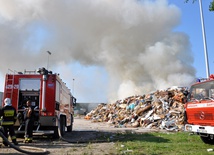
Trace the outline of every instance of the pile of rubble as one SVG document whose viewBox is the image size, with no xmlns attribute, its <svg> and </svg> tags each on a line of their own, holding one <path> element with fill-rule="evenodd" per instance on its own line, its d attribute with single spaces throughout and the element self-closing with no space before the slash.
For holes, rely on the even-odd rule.
<svg viewBox="0 0 214 155">
<path fill-rule="evenodd" d="M 136 128 L 139 127 L 153 129 L 163 129 L 171 131 L 178 131 L 183 130 L 184 124 L 184 105 L 188 91 L 182 87 L 175 87 L 177 88 L 172 88 L 165 90 L 158 91 L 151 93 L 147 95 L 137 96 L 132 96 L 127 98 L 123 100 L 119 100 L 114 103 L 110 104 L 100 104 L 93 110 L 88 113 L 85 117 L 85 119 L 91 120 L 94 122 L 107 122 L 111 123 L 115 127 L 125 128 L 132 127 Z"/>
</svg>

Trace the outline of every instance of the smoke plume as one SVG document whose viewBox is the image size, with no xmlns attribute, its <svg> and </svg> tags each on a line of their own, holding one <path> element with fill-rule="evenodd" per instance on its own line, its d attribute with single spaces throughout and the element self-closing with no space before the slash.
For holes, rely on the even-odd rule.
<svg viewBox="0 0 214 155">
<path fill-rule="evenodd" d="M 48 55 L 46 51 L 53 52 L 50 56 L 51 68 L 61 71 L 60 73 L 71 87 L 75 76 L 75 93 L 85 97 L 90 97 L 85 102 L 96 101 L 101 96 L 105 96 L 109 100 L 121 99 L 128 96 L 143 94 L 158 89 L 164 89 L 171 86 L 188 86 L 193 80 L 195 73 L 193 66 L 193 58 L 188 36 L 181 32 L 175 32 L 174 29 L 179 25 L 181 13 L 177 7 L 173 5 L 169 5 L 167 0 L 66 0 L 15 0 L 11 1 L 0 1 L 0 59 L 1 63 L 0 67 L 0 71 L 3 76 L 6 73 L 8 68 L 18 70 L 31 69 L 36 69 L 43 66 L 47 67 L 47 59 Z M 81 72 L 81 68 L 85 71 L 87 68 L 91 72 L 85 73 Z"/>
</svg>

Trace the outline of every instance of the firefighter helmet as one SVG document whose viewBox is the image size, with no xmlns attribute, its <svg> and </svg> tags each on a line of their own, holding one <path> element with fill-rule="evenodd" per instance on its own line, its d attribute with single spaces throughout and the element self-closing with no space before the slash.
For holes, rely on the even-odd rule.
<svg viewBox="0 0 214 155">
<path fill-rule="evenodd" d="M 5 106 L 11 106 L 11 99 L 9 98 L 5 98 L 4 102 L 5 104 Z"/>
</svg>

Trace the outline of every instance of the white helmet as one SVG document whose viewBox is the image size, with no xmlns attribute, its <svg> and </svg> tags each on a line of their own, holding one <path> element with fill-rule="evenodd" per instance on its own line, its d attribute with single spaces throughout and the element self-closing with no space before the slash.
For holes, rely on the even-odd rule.
<svg viewBox="0 0 214 155">
<path fill-rule="evenodd" d="M 4 102 L 5 104 L 5 106 L 11 106 L 11 99 L 9 98 L 5 98 Z"/>
</svg>

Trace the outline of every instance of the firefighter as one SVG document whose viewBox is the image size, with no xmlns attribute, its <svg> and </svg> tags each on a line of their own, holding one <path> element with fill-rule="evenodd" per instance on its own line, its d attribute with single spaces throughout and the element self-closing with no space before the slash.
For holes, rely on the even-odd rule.
<svg viewBox="0 0 214 155">
<path fill-rule="evenodd" d="M 25 138 L 24 142 L 27 143 L 32 143 L 33 138 L 32 137 L 33 133 L 34 119 L 34 110 L 31 104 L 31 102 L 29 99 L 26 103 L 27 107 L 26 106 L 24 114 L 25 124 Z"/>
<path fill-rule="evenodd" d="M 4 135 L 7 139 L 10 134 L 10 136 L 12 141 L 15 145 L 19 145 L 18 144 L 16 140 L 16 137 L 14 127 L 14 123 L 16 122 L 17 118 L 17 116 L 16 109 L 12 106 L 10 98 L 5 98 L 4 103 L 4 107 L 1 109 L 0 114 L 2 124 L 3 132 L 4 130 Z M 8 145 L 4 140 L 3 143 L 5 146 L 9 146 Z"/>
</svg>

